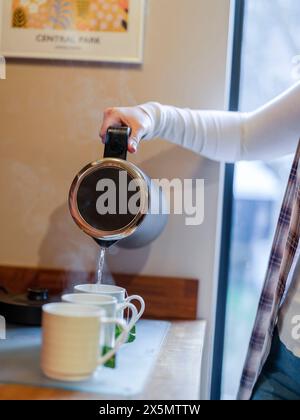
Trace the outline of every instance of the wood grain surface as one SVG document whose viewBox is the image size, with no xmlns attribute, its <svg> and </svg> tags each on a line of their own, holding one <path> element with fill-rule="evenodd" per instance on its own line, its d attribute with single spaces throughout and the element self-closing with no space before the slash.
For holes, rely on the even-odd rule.
<svg viewBox="0 0 300 420">
<path fill-rule="evenodd" d="M 144 317 L 153 319 L 196 320 L 197 316 L 197 308 L 199 281 L 195 279 L 148 276 L 113 274 L 112 276 L 116 284 L 127 289 L 129 295 L 138 294 L 142 296 L 146 303 L 146 309 Z M 95 280 L 95 272 L 88 273 L 74 272 L 60 270 L 31 268 L 0 266 L 0 287 L 4 288 L 13 293 L 23 293 L 30 287 L 40 287 L 47 288 L 51 294 L 59 294 L 65 291 L 72 291 L 74 286 L 82 283 L 82 278 L 86 279 L 85 282 L 93 283 Z"/>
</svg>

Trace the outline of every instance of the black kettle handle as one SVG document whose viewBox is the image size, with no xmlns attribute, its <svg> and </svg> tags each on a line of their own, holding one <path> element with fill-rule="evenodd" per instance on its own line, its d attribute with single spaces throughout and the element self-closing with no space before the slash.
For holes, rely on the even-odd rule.
<svg viewBox="0 0 300 420">
<path fill-rule="evenodd" d="M 128 141 L 132 130 L 128 127 L 110 127 L 107 131 L 106 137 L 104 154 L 104 158 L 116 158 L 124 160 L 127 160 Z"/>
</svg>

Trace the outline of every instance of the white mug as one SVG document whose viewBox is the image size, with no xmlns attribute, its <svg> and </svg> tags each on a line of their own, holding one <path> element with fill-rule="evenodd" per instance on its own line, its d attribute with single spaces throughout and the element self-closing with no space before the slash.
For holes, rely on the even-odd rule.
<svg viewBox="0 0 300 420">
<path fill-rule="evenodd" d="M 126 297 L 127 293 L 125 289 L 121 287 L 112 285 L 94 284 L 85 284 L 81 285 L 78 285 L 74 287 L 75 292 L 83 293 L 96 294 L 114 296 L 119 304 L 129 303 L 136 300 L 140 303 L 141 307 L 136 318 L 136 323 L 140 319 L 144 312 L 145 308 L 145 304 L 144 300 L 141 296 L 137 295 L 133 295 Z M 124 314 L 124 310 L 120 310 L 119 313 L 120 318 L 123 318 Z"/>
<path fill-rule="evenodd" d="M 83 293 L 75 293 L 71 294 L 66 294 L 62 296 L 62 301 L 72 303 L 83 305 L 92 305 L 104 310 L 106 318 L 117 318 L 120 311 L 123 311 L 128 308 L 131 312 L 131 318 L 127 326 L 129 332 L 133 327 L 135 325 L 138 313 L 136 307 L 132 304 L 128 302 L 121 304 L 117 303 L 117 299 L 113 297 L 108 295 L 104 295 Z M 115 343 L 115 326 L 112 324 L 104 326 L 104 340 L 101 344 L 110 349 L 114 347 Z"/>
<path fill-rule="evenodd" d="M 87 379 L 94 373 L 98 366 L 105 364 L 117 352 L 120 347 L 127 339 L 129 331 L 124 321 L 114 318 L 106 318 L 103 310 L 94 306 L 82 305 L 60 302 L 62 303 L 51 303 L 43 306 L 42 328 L 42 343 L 41 366 L 43 373 L 48 377 L 52 379 L 64 381 L 81 381 Z M 103 356 L 99 356 L 99 345 L 102 327 L 107 324 L 119 325 L 122 329 L 122 333 L 116 341 L 114 348 Z"/>
</svg>

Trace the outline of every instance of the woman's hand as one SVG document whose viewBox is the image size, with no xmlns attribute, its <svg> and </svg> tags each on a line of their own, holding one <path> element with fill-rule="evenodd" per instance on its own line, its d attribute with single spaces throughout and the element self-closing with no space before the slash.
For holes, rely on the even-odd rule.
<svg viewBox="0 0 300 420">
<path fill-rule="evenodd" d="M 137 107 L 125 107 L 121 108 L 109 108 L 105 110 L 104 115 L 103 121 L 100 133 L 103 142 L 104 144 L 107 131 L 109 127 L 114 127 L 127 126 L 131 128 L 131 133 L 128 145 L 128 151 L 132 153 L 136 152 L 140 141 L 149 133 L 151 132 L 152 124 L 151 120 L 147 113 L 141 108 Z"/>
</svg>

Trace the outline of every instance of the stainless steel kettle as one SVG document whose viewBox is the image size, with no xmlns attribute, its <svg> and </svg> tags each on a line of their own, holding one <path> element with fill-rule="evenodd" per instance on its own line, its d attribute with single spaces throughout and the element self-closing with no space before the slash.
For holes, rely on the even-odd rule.
<svg viewBox="0 0 300 420">
<path fill-rule="evenodd" d="M 75 178 L 71 186 L 69 196 L 69 206 L 70 212 L 75 222 L 83 231 L 94 239 L 101 246 L 106 248 L 118 242 L 119 247 L 130 248 L 144 247 L 158 237 L 163 230 L 167 222 L 166 202 L 162 189 L 134 164 L 126 160 L 130 130 L 127 126 L 119 128 L 110 128 L 107 133 L 104 155 L 103 159 L 92 163 L 83 168 Z M 112 197 L 112 209 L 108 206 L 109 197 Z M 99 212 L 99 205 L 100 201 L 102 206 Z"/>
</svg>

